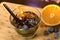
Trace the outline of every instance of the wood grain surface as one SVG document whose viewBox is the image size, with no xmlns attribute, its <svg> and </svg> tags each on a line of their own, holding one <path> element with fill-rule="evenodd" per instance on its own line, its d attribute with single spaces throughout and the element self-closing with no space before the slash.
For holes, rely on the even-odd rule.
<svg viewBox="0 0 60 40">
<path fill-rule="evenodd" d="M 24 40 L 24 39 L 21 35 L 16 32 L 16 30 L 15 30 L 13 25 L 11 25 L 9 18 L 10 14 L 9 13 L 4 7 L 3 5 L 4 3 L 8 5 L 11 10 L 14 10 L 15 8 L 15 6 L 23 6 L 19 4 L 10 3 L 6 2 L 2 2 L 0 5 L 0 40 Z M 51 34 L 47 36 L 42 35 L 45 33 L 43 33 L 44 31 L 45 30 L 49 27 L 47 26 L 42 23 L 41 23 L 37 31 L 36 32 L 36 36 L 33 38 L 29 40 L 48 40 L 46 39 L 51 38 L 51 40 L 60 40 L 60 38 L 56 39 L 54 37 L 54 33 Z M 40 8 L 36 8 L 40 11 L 42 10 Z M 27 5 L 27 7 L 28 7 L 28 6 Z"/>
</svg>

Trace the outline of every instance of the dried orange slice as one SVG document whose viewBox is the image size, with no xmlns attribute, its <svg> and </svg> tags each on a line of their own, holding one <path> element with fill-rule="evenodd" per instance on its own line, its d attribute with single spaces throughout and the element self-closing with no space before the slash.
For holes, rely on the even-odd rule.
<svg viewBox="0 0 60 40">
<path fill-rule="evenodd" d="M 42 9 L 41 14 L 41 18 L 42 22 L 46 24 L 46 25 L 53 26 L 60 24 L 60 7 L 59 6 L 54 4 L 51 4 L 46 6 Z"/>
</svg>

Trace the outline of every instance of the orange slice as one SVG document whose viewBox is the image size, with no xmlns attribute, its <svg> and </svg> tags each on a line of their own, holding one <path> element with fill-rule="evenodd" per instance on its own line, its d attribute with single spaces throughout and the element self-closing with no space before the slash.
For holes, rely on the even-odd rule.
<svg viewBox="0 0 60 40">
<path fill-rule="evenodd" d="M 45 6 L 42 10 L 41 14 L 41 18 L 42 22 L 46 24 L 46 25 L 53 26 L 60 24 L 60 7 L 59 6 L 54 4 L 52 4 Z"/>
</svg>

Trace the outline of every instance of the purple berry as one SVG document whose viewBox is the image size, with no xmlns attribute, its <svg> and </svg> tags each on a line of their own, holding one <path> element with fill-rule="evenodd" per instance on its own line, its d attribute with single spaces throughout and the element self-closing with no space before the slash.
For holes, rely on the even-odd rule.
<svg viewBox="0 0 60 40">
<path fill-rule="evenodd" d="M 49 37 L 47 40 L 51 40 Z"/>
<path fill-rule="evenodd" d="M 26 30 L 28 29 L 28 26 L 27 25 L 23 25 L 23 29 Z"/>
<path fill-rule="evenodd" d="M 29 22 L 31 24 L 35 23 L 34 22 L 34 19 L 30 19 Z"/>
<path fill-rule="evenodd" d="M 52 27 L 51 27 L 47 30 L 51 33 L 54 32 L 54 28 Z"/>
<path fill-rule="evenodd" d="M 56 33 L 60 31 L 59 30 L 58 28 L 54 28 L 54 32 Z"/>
<path fill-rule="evenodd" d="M 48 31 L 44 31 L 44 35 L 47 35 L 51 32 Z"/>
<path fill-rule="evenodd" d="M 60 34 L 59 33 L 55 33 L 54 36 L 55 38 L 59 38 Z"/>
</svg>

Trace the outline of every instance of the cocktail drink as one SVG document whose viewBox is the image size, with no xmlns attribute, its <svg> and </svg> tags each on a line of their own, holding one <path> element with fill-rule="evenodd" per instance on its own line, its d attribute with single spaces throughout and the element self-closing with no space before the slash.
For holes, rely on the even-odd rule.
<svg viewBox="0 0 60 40">
<path fill-rule="evenodd" d="M 10 14 L 10 21 L 12 25 L 16 28 L 16 31 L 24 37 L 30 37 L 30 38 L 34 36 L 37 29 L 38 29 L 40 22 L 40 13 L 37 9 L 30 7 L 32 8 L 26 7 L 22 7 L 21 11 L 19 8 L 20 11 L 16 13 L 16 15 L 20 20 L 20 22 L 17 22 Z M 29 9 L 29 10 L 26 9 L 30 8 Z M 15 10 L 16 10 L 16 9 L 15 8 Z M 23 9 L 23 10 L 22 11 L 22 9 Z M 34 10 L 33 11 L 33 9 L 34 9 Z"/>
</svg>

